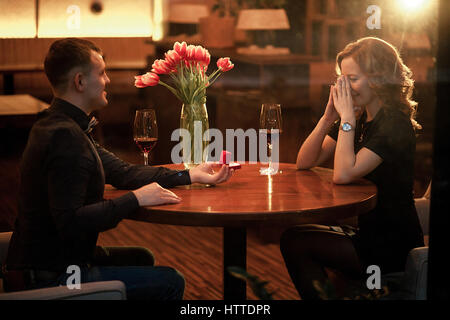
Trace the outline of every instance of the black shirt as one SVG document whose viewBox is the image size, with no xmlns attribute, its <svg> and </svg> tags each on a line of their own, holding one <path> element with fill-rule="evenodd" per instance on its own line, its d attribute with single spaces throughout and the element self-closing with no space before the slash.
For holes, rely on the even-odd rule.
<svg viewBox="0 0 450 320">
<path fill-rule="evenodd" d="M 407 255 L 410 249 L 423 245 L 423 235 L 414 205 L 413 185 L 414 181 L 414 157 L 416 141 L 414 129 L 408 116 L 393 108 L 381 108 L 372 121 L 366 122 L 366 113 L 357 121 L 355 132 L 355 154 L 364 147 L 372 151 L 382 158 L 383 162 L 365 177 L 377 186 L 377 204 L 375 209 L 358 217 L 358 223 L 359 231 L 356 243 L 361 258 L 369 264 L 384 265 L 384 272 L 402 269 Z M 339 120 L 330 131 L 329 136 L 337 141 L 339 129 Z"/>
<path fill-rule="evenodd" d="M 128 164 L 100 146 L 86 132 L 90 118 L 79 108 L 63 100 L 55 98 L 49 108 L 38 115 L 38 119 L 31 130 L 21 163 L 21 179 L 18 204 L 18 213 L 6 263 L 9 269 L 31 268 L 60 271 L 72 264 L 83 266 L 90 263 L 97 241 L 98 233 L 113 228 L 124 218 L 139 207 L 137 200 L 132 191 L 112 200 L 103 200 L 105 182 L 119 189 L 135 189 L 152 182 L 157 182 L 164 187 L 172 187 L 191 183 L 188 171 L 176 171 L 161 167 L 154 167 Z"/>
</svg>

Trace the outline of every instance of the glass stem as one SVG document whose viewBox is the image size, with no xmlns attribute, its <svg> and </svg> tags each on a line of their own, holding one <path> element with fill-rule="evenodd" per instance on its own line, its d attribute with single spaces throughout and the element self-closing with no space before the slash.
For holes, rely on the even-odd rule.
<svg viewBox="0 0 450 320">
<path fill-rule="evenodd" d="M 144 165 L 148 165 L 148 152 L 144 152 L 143 155 L 144 153 Z"/>
<path fill-rule="evenodd" d="M 268 158 L 270 159 L 268 159 L 269 163 L 269 171 L 271 171 L 272 167 L 272 144 L 270 144 L 272 143 L 268 144 L 269 154 Z"/>
</svg>

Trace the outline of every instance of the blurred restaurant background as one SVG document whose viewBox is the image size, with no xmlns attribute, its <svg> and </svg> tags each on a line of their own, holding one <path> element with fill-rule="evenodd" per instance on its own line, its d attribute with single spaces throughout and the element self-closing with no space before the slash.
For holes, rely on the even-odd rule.
<svg viewBox="0 0 450 320">
<path fill-rule="evenodd" d="M 335 79 L 335 56 L 349 42 L 364 36 L 376 36 L 391 42 L 399 49 L 406 64 L 413 71 L 416 87 L 413 99 L 419 102 L 417 119 L 424 129 L 417 132 L 415 192 L 418 197 L 424 193 L 432 174 L 432 140 L 436 83 L 435 57 L 437 50 L 437 0 L 431 0 L 100 0 L 0 0 L 0 151 L 0 231 L 12 230 L 16 213 L 20 158 L 37 111 L 51 102 L 53 94 L 43 71 L 43 60 L 50 45 L 56 38 L 73 37 L 89 38 L 104 50 L 107 73 L 112 83 L 107 87 L 109 105 L 95 114 L 100 123 L 95 129 L 96 139 L 107 148 L 129 162 L 142 164 L 142 156 L 133 141 L 132 125 L 136 109 L 155 108 L 160 136 L 149 161 L 154 165 L 171 163 L 170 152 L 178 142 L 170 139 L 172 132 L 179 127 L 181 104 L 163 85 L 139 89 L 134 86 L 134 76 L 149 71 L 154 60 L 160 58 L 177 41 L 204 46 L 211 54 L 210 72 L 216 69 L 215 62 L 220 57 L 230 57 L 235 66 L 207 90 L 207 107 L 210 127 L 222 130 L 258 128 L 261 103 L 276 102 L 282 105 L 283 129 L 280 139 L 280 161 L 294 163 L 299 148 L 322 114 L 328 98 L 329 86 Z M 278 247 L 269 232 L 257 230 L 253 234 L 255 241 L 276 251 Z M 296 293 L 285 272 L 283 281 L 289 292 L 281 292 L 281 298 L 296 298 Z M 194 232 L 211 233 L 211 239 L 221 241 L 212 228 L 186 228 Z M 168 232 L 176 234 L 181 227 L 167 226 L 160 234 Z M 103 238 L 128 244 L 111 233 Z M 215 292 L 210 296 L 198 296 L 189 292 L 191 298 L 215 298 Z M 28 111 L 17 110 L 18 104 L 29 107 Z M 142 224 L 142 228 L 150 228 L 150 224 Z"/>
</svg>

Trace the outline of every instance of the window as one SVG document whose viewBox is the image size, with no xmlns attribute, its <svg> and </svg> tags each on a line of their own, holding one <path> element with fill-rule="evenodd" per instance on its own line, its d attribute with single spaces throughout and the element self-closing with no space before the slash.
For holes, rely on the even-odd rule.
<svg viewBox="0 0 450 320">
<path fill-rule="evenodd" d="M 36 36 L 36 19 L 35 0 L 23 0 L 19 1 L 7 0 L 0 0 L 0 38 L 32 38 Z"/>
<path fill-rule="evenodd" d="M 39 0 L 39 14 L 38 37 L 64 37 L 68 36 L 83 37 L 148 37 L 152 35 L 151 14 L 151 1 L 145 0 L 124 1 L 104 0 L 100 1 L 84 0 Z"/>
<path fill-rule="evenodd" d="M 37 36 L 41 38 L 70 37 L 150 37 L 153 31 L 152 20 L 152 5 L 154 1 L 146 0 L 121 1 L 113 0 L 23 0 L 0 0 L 0 38 L 33 38 Z"/>
</svg>

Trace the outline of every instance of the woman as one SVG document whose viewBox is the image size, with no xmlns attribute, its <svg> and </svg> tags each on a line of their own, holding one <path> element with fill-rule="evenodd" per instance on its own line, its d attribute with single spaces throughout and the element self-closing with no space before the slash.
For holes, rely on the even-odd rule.
<svg viewBox="0 0 450 320">
<path fill-rule="evenodd" d="M 370 264 L 379 266 L 382 274 L 403 270 L 408 252 L 414 247 L 423 246 L 423 235 L 415 209 L 413 195 L 413 182 L 415 139 L 415 129 L 421 127 L 414 119 L 417 104 L 411 100 L 414 83 L 411 77 L 411 72 L 403 62 L 395 48 L 381 39 L 368 37 L 349 44 L 336 57 L 337 82 L 330 89 L 329 99 L 324 113 L 315 128 L 300 148 L 297 158 L 297 169 L 307 169 L 320 165 L 334 156 L 333 183 L 346 184 L 363 177 L 373 182 L 378 188 L 377 204 L 375 209 L 358 217 L 358 228 L 311 225 L 298 226 L 287 230 L 282 236 L 280 246 L 288 271 L 302 299 L 318 299 L 319 295 L 314 285 L 315 280 L 323 286 L 328 279 L 324 267 L 338 270 L 351 277 L 367 278 L 366 269 Z"/>
</svg>

